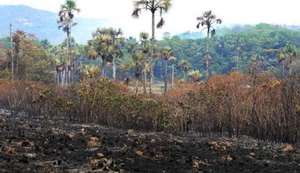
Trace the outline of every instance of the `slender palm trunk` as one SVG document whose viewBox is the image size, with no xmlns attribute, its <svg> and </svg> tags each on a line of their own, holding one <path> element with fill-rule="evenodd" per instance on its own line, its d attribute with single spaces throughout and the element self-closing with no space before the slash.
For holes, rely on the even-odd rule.
<svg viewBox="0 0 300 173">
<path fill-rule="evenodd" d="M 152 36 L 151 40 L 154 45 L 155 35 L 155 14 L 153 11 L 152 16 Z"/>
<path fill-rule="evenodd" d="M 10 24 L 10 34 L 11 48 L 11 76 L 13 80 L 14 76 L 14 54 L 13 49 L 14 47 L 13 46 L 12 31 L 12 24 Z"/>
<path fill-rule="evenodd" d="M 173 63 L 172 68 L 172 84 L 171 82 L 172 88 L 174 86 L 174 82 L 175 74 L 175 65 Z"/>
<path fill-rule="evenodd" d="M 143 84 L 143 91 L 145 95 L 147 92 L 146 86 L 147 82 L 147 72 L 144 72 L 142 76 L 143 80 L 142 78 Z"/>
<path fill-rule="evenodd" d="M 166 94 L 167 90 L 167 74 L 168 62 L 169 61 L 165 60 L 165 69 L 164 82 L 164 91 Z"/>
<path fill-rule="evenodd" d="M 116 60 L 114 56 L 113 59 L 113 79 L 116 80 Z"/>
<path fill-rule="evenodd" d="M 289 76 L 292 76 L 292 58 L 290 58 L 289 61 Z"/>
<path fill-rule="evenodd" d="M 102 59 L 101 70 L 101 76 L 104 77 L 105 75 L 105 64 L 106 66 L 105 60 Z"/>
<path fill-rule="evenodd" d="M 71 65 L 71 59 L 70 54 L 71 50 L 70 41 L 70 33 L 68 33 L 67 36 L 67 57 L 68 61 L 66 69 L 67 74 L 66 77 L 66 84 L 70 83 L 71 75 L 70 77 L 71 72 L 70 74 L 71 67 L 70 69 Z"/>
<path fill-rule="evenodd" d="M 209 39 L 210 30 L 209 27 L 207 31 L 206 46 L 206 57 L 205 61 L 206 69 L 206 79 L 208 79 L 209 75 L 209 43 L 210 45 L 209 41 L 210 37 Z"/>
<path fill-rule="evenodd" d="M 152 60 L 151 64 L 150 77 L 149 92 L 151 95 L 152 91 L 152 86 L 154 75 L 154 53 L 155 37 L 155 12 L 152 12 L 152 36 L 151 41 L 152 45 L 151 56 Z"/>
</svg>

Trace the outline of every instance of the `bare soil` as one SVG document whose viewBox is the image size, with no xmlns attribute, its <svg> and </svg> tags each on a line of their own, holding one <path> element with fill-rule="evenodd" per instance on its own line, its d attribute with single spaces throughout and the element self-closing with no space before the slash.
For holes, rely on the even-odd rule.
<svg viewBox="0 0 300 173">
<path fill-rule="evenodd" d="M 58 119 L 54 119 L 50 120 L 43 117 L 31 117 L 21 114 L 13 116 L 2 111 L 0 115 L 0 172 L 7 173 L 19 173 L 23 172 L 34 173 L 63 172 L 76 173 L 99 172 L 129 172 L 140 173 L 149 172 L 153 173 L 198 172 L 248 172 L 300 172 L 300 153 L 296 145 L 282 144 L 278 144 L 259 141 L 245 136 L 232 138 L 228 138 L 217 135 L 201 135 L 196 133 L 178 134 L 177 135 L 165 133 L 145 132 L 138 132 L 131 130 L 122 130 L 104 127 L 94 124 L 79 124 L 71 123 L 66 120 Z"/>
</svg>

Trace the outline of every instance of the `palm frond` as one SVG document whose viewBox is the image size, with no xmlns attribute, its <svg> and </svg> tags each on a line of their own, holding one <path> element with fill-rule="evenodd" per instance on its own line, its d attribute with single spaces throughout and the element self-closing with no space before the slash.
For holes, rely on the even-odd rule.
<svg viewBox="0 0 300 173">
<path fill-rule="evenodd" d="M 203 14 L 204 17 L 207 18 L 212 15 L 212 11 L 210 9 L 209 11 L 205 11 Z"/>
<path fill-rule="evenodd" d="M 197 16 L 197 20 L 202 21 L 204 20 L 204 17 L 202 16 L 198 17 Z"/>
<path fill-rule="evenodd" d="M 162 28 L 162 27 L 165 23 L 164 18 L 163 20 L 162 16 L 159 22 L 156 27 L 158 28 Z"/>
<path fill-rule="evenodd" d="M 147 4 L 151 3 L 147 0 L 136 0 L 138 1 L 134 1 L 134 6 L 135 8 L 139 8 L 141 6 L 145 6 L 145 7 L 149 5 Z"/>
<path fill-rule="evenodd" d="M 79 23 L 74 22 L 76 23 L 74 23 L 71 25 L 72 27 L 77 25 Z"/>
<path fill-rule="evenodd" d="M 219 18 L 216 20 L 217 24 L 221 24 L 222 22 L 222 20 L 223 19 Z"/>
<path fill-rule="evenodd" d="M 73 14 L 70 12 L 68 12 L 68 15 L 70 19 L 73 19 L 74 18 L 74 14 Z"/>
<path fill-rule="evenodd" d="M 211 30 L 211 36 L 213 37 L 216 33 L 215 29 Z"/>
<path fill-rule="evenodd" d="M 138 18 L 139 16 L 139 14 L 141 10 L 140 8 L 136 8 L 133 10 L 132 17 L 134 18 Z"/>
</svg>

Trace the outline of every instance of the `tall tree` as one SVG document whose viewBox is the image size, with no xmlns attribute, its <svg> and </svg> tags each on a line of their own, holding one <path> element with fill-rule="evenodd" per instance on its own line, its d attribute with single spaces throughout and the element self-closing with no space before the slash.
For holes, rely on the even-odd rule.
<svg viewBox="0 0 300 173">
<path fill-rule="evenodd" d="M 206 47 L 205 58 L 206 74 L 206 78 L 208 78 L 209 74 L 209 62 L 211 58 L 209 47 L 210 47 L 210 37 L 214 36 L 216 32 L 214 26 L 216 24 L 220 24 L 222 23 L 222 19 L 221 18 L 217 18 L 215 14 L 214 15 L 210 9 L 209 11 L 205 11 L 202 15 L 203 16 L 197 17 L 198 22 L 197 26 L 198 30 L 201 26 L 202 27 L 204 31 L 206 28 L 207 33 L 206 40 Z"/>
<path fill-rule="evenodd" d="M 79 7 L 78 9 L 77 6 L 76 1 L 72 0 L 66 0 L 65 4 L 63 4 L 61 5 L 59 13 L 58 12 L 59 19 L 57 22 L 59 26 L 58 27 L 59 29 L 63 28 L 62 29 L 67 35 L 67 51 L 68 49 L 67 56 L 67 60 L 68 58 L 67 64 L 67 68 L 65 68 L 67 71 L 68 76 L 67 78 L 67 82 L 68 84 L 71 80 L 72 64 L 73 63 L 72 60 L 70 52 L 71 52 L 71 46 L 70 42 L 71 36 L 71 30 L 73 26 L 77 25 L 76 21 L 75 23 L 74 20 L 74 14 L 75 12 L 79 13 L 80 11 Z"/>
<path fill-rule="evenodd" d="M 150 11 L 152 16 L 152 36 L 151 38 L 153 50 L 151 51 L 152 60 L 153 58 L 151 65 L 150 85 L 150 94 L 151 92 L 151 84 L 154 76 L 153 75 L 153 66 L 155 57 L 154 55 L 155 33 L 155 16 L 156 12 L 159 12 L 160 14 L 160 20 L 157 24 L 156 26 L 157 28 L 161 28 L 164 24 L 165 22 L 163 16 L 162 18 L 162 14 L 168 12 L 171 6 L 172 5 L 171 0 L 138 0 L 134 1 L 134 9 L 132 15 L 132 17 L 137 18 L 139 17 L 139 13 L 143 10 Z"/>
<path fill-rule="evenodd" d="M 278 58 L 279 63 L 280 63 L 284 66 L 282 67 L 288 71 L 288 75 L 291 76 L 292 74 L 292 65 L 295 60 L 298 56 L 297 49 L 295 45 L 289 44 L 288 44 L 279 55 Z"/>
<path fill-rule="evenodd" d="M 174 61 L 176 59 L 173 55 L 172 49 L 170 47 L 166 47 L 162 49 L 161 52 L 161 56 L 164 60 L 165 61 L 165 65 L 164 69 L 165 67 L 164 78 L 164 91 L 165 93 L 167 92 L 168 76 L 167 78 L 168 74 L 168 61 Z"/>
<path fill-rule="evenodd" d="M 183 70 L 184 74 L 184 78 L 182 79 L 186 80 L 187 78 L 186 79 L 188 71 L 192 68 L 191 67 L 190 61 L 189 63 L 186 59 L 182 59 L 184 60 L 181 60 L 177 66 L 177 68 L 181 68 Z"/>
<path fill-rule="evenodd" d="M 124 38 L 122 37 L 122 33 L 121 29 L 115 30 L 117 29 L 109 28 L 98 28 L 94 34 L 93 32 L 93 40 L 90 40 L 89 43 L 88 54 L 92 57 L 96 57 L 100 56 L 102 60 L 102 65 L 101 69 L 102 71 L 102 75 L 104 75 L 104 68 L 105 66 L 108 62 L 113 64 L 113 79 L 116 79 L 116 60 L 117 58 L 121 58 L 123 56 L 122 49 L 121 49 L 124 42 Z"/>
</svg>

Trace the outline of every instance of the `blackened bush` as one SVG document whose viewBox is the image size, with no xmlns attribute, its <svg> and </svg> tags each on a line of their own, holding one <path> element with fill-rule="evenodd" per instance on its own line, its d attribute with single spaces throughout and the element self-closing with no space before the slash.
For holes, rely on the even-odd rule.
<svg viewBox="0 0 300 173">
<path fill-rule="evenodd" d="M 78 120 L 82 122 L 94 122 L 111 127 L 139 129 L 144 130 L 163 130 L 168 127 L 168 120 L 169 113 L 163 104 L 163 102 L 158 99 L 153 97 L 133 94 L 126 86 L 120 83 L 111 82 L 107 80 L 104 79 L 92 82 L 88 81 L 65 88 L 59 86 L 55 87 L 49 88 L 42 92 L 36 104 L 39 105 L 41 113 L 49 117 L 65 117 L 71 120 Z"/>
</svg>

